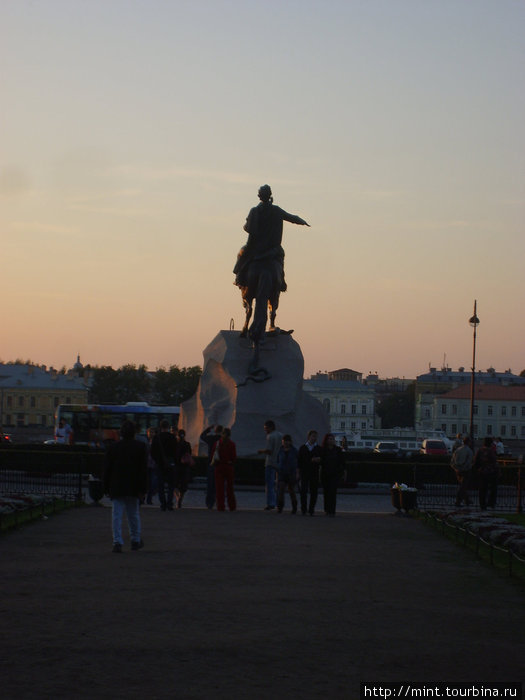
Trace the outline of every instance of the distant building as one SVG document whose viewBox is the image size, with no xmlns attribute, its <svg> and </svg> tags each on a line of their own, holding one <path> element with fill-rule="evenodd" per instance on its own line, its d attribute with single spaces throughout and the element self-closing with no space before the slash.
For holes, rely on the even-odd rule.
<svg viewBox="0 0 525 700">
<path fill-rule="evenodd" d="M 471 373 L 463 368 L 454 371 L 447 367 L 440 369 L 430 368 L 429 372 L 416 377 L 415 402 L 415 424 L 418 431 L 439 429 L 445 431 L 449 435 L 468 432 L 470 417 L 470 399 Z M 476 393 L 490 387 L 494 389 L 521 388 L 525 389 L 525 378 L 514 374 L 509 370 L 500 373 L 491 367 L 487 371 L 477 371 L 475 377 L 475 383 Z M 455 408 L 444 399 L 446 394 L 460 389 L 464 390 L 455 397 L 459 400 Z M 468 418 L 460 420 L 458 410 L 465 405 L 459 403 L 460 398 L 468 403 Z M 486 431 L 483 424 L 478 423 L 478 433 L 481 437 Z M 446 405 L 446 409 L 442 409 L 442 404 Z M 443 410 L 449 411 L 443 414 Z M 496 429 L 495 433 L 500 434 Z M 509 423 L 508 428 L 512 427 Z"/>
<path fill-rule="evenodd" d="M 525 439 L 525 384 L 521 386 L 504 386 L 492 384 L 475 385 L 473 412 L 473 428 L 474 436 L 480 438 L 487 436 L 501 436 L 503 440 Z M 459 433 L 468 434 L 470 427 L 470 406 L 471 402 L 470 387 L 462 386 L 434 397 L 432 409 L 434 421 L 447 435 L 453 435 Z"/>
<path fill-rule="evenodd" d="M 56 407 L 60 404 L 88 403 L 88 387 L 84 378 L 79 376 L 78 368 L 81 360 L 77 359 L 77 371 L 71 370 L 65 374 L 52 368 L 48 369 L 44 366 L 14 363 L 0 364 L 0 429 L 31 427 L 53 427 Z"/>
<path fill-rule="evenodd" d="M 321 402 L 329 416 L 332 431 L 338 433 L 363 433 L 374 427 L 375 412 L 374 407 L 374 389 L 362 383 L 362 374 L 346 368 L 330 372 L 323 373 L 319 372 L 303 382 L 303 390 Z"/>
</svg>

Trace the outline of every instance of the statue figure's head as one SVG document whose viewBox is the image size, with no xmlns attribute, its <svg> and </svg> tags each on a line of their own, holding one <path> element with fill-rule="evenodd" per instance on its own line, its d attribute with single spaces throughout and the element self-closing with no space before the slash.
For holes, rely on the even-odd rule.
<svg viewBox="0 0 525 700">
<path fill-rule="evenodd" d="M 258 195 L 262 202 L 265 202 L 272 201 L 272 193 L 271 189 L 269 185 L 265 184 L 266 185 L 263 185 L 259 188 Z"/>
</svg>

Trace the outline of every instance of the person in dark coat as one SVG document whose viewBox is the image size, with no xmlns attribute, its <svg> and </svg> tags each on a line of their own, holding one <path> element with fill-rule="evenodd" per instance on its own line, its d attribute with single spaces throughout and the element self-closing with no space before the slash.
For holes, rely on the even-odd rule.
<svg viewBox="0 0 525 700">
<path fill-rule="evenodd" d="M 185 494 L 192 476 L 191 471 L 192 458 L 191 451 L 191 445 L 185 438 L 185 431 L 181 429 L 177 434 L 175 469 L 175 492 L 177 508 L 181 508 Z"/>
<path fill-rule="evenodd" d="M 147 468 L 147 446 L 142 442 L 135 440 L 135 425 L 130 421 L 125 421 L 121 429 L 121 440 L 110 447 L 106 454 L 104 480 L 104 492 L 108 494 L 112 501 L 113 552 L 118 553 L 122 552 L 123 541 L 122 532 L 122 523 L 124 512 L 126 513 L 130 535 L 132 550 L 137 550 L 143 547 L 139 509 L 139 502 L 146 492 L 148 487 Z"/>
<path fill-rule="evenodd" d="M 282 441 L 282 446 L 277 456 L 278 472 L 277 503 L 278 513 L 282 513 L 284 506 L 285 492 L 288 491 L 291 500 L 292 508 L 292 514 L 297 513 L 297 497 L 295 492 L 296 488 L 298 473 L 298 451 L 293 445 L 291 436 L 288 434 L 283 436 Z"/>
<path fill-rule="evenodd" d="M 173 502 L 175 482 L 175 464 L 177 453 L 177 444 L 175 436 L 170 433 L 170 425 L 167 419 L 163 419 L 160 424 L 160 433 L 155 436 L 152 441 L 150 453 L 156 464 L 157 469 L 158 491 L 160 506 L 163 511 L 169 510 L 173 510 Z"/>
<path fill-rule="evenodd" d="M 478 449 L 474 458 L 474 469 L 478 470 L 479 486 L 479 497 L 480 509 L 484 511 L 488 508 L 494 508 L 496 504 L 499 469 L 495 451 L 492 445 L 492 439 L 486 436 L 482 447 Z"/>
<path fill-rule="evenodd" d="M 336 507 L 337 488 L 344 472 L 345 461 L 343 452 L 336 444 L 335 436 L 329 432 L 324 438 L 321 453 L 321 481 L 323 489 L 324 499 L 324 509 L 327 516 L 335 517 Z"/>
<path fill-rule="evenodd" d="M 300 478 L 300 489 L 301 509 L 302 515 L 306 515 L 307 511 L 313 517 L 317 500 L 319 483 L 319 470 L 321 459 L 321 449 L 317 442 L 317 431 L 310 429 L 306 443 L 299 448 L 298 463 Z M 308 504 L 308 490 L 310 493 L 310 499 Z"/>
<path fill-rule="evenodd" d="M 222 431 L 223 429 L 221 425 L 216 425 L 214 429 L 211 425 L 202 432 L 199 439 L 207 445 L 208 451 L 207 482 L 205 501 L 207 508 L 211 510 L 214 507 L 216 498 L 215 475 L 215 466 L 212 462 L 212 459 L 216 443 L 220 440 Z"/>
</svg>

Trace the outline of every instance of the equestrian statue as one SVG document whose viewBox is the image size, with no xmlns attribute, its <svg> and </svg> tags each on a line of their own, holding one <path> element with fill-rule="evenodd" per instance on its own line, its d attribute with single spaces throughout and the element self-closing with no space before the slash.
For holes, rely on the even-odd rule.
<svg viewBox="0 0 525 700">
<path fill-rule="evenodd" d="M 269 333 L 274 334 L 292 331 L 282 331 L 274 325 L 281 292 L 286 291 L 287 287 L 284 276 L 284 252 L 282 245 L 283 221 L 309 226 L 307 222 L 295 215 L 288 213 L 273 203 L 272 191 L 269 185 L 259 187 L 258 196 L 261 202 L 250 210 L 244 228 L 248 235 L 247 243 L 241 248 L 233 271 L 236 276 L 234 283 L 241 289 L 243 305 L 246 313 L 244 326 L 241 332 L 241 337 L 248 336 L 253 343 L 254 355 L 249 367 L 247 380 L 262 381 L 271 378 L 266 370 L 259 366 L 259 346 L 265 335 L 269 309 L 270 315 Z M 253 322 L 249 325 L 253 313 Z"/>
</svg>

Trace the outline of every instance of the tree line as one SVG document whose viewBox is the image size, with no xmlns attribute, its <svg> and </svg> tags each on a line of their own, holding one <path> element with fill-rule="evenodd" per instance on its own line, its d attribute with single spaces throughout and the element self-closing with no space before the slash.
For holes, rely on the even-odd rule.
<svg viewBox="0 0 525 700">
<path fill-rule="evenodd" d="M 143 401 L 155 405 L 177 405 L 189 398 L 196 392 L 202 369 L 198 366 L 180 368 L 177 364 L 166 368 L 162 367 L 153 372 L 149 371 L 145 365 L 128 364 L 116 369 L 110 366 L 95 367 L 86 366 L 83 371 L 84 375 L 88 374 L 90 378 L 90 386 L 89 395 L 91 403 L 107 403 L 120 404 Z"/>
</svg>

